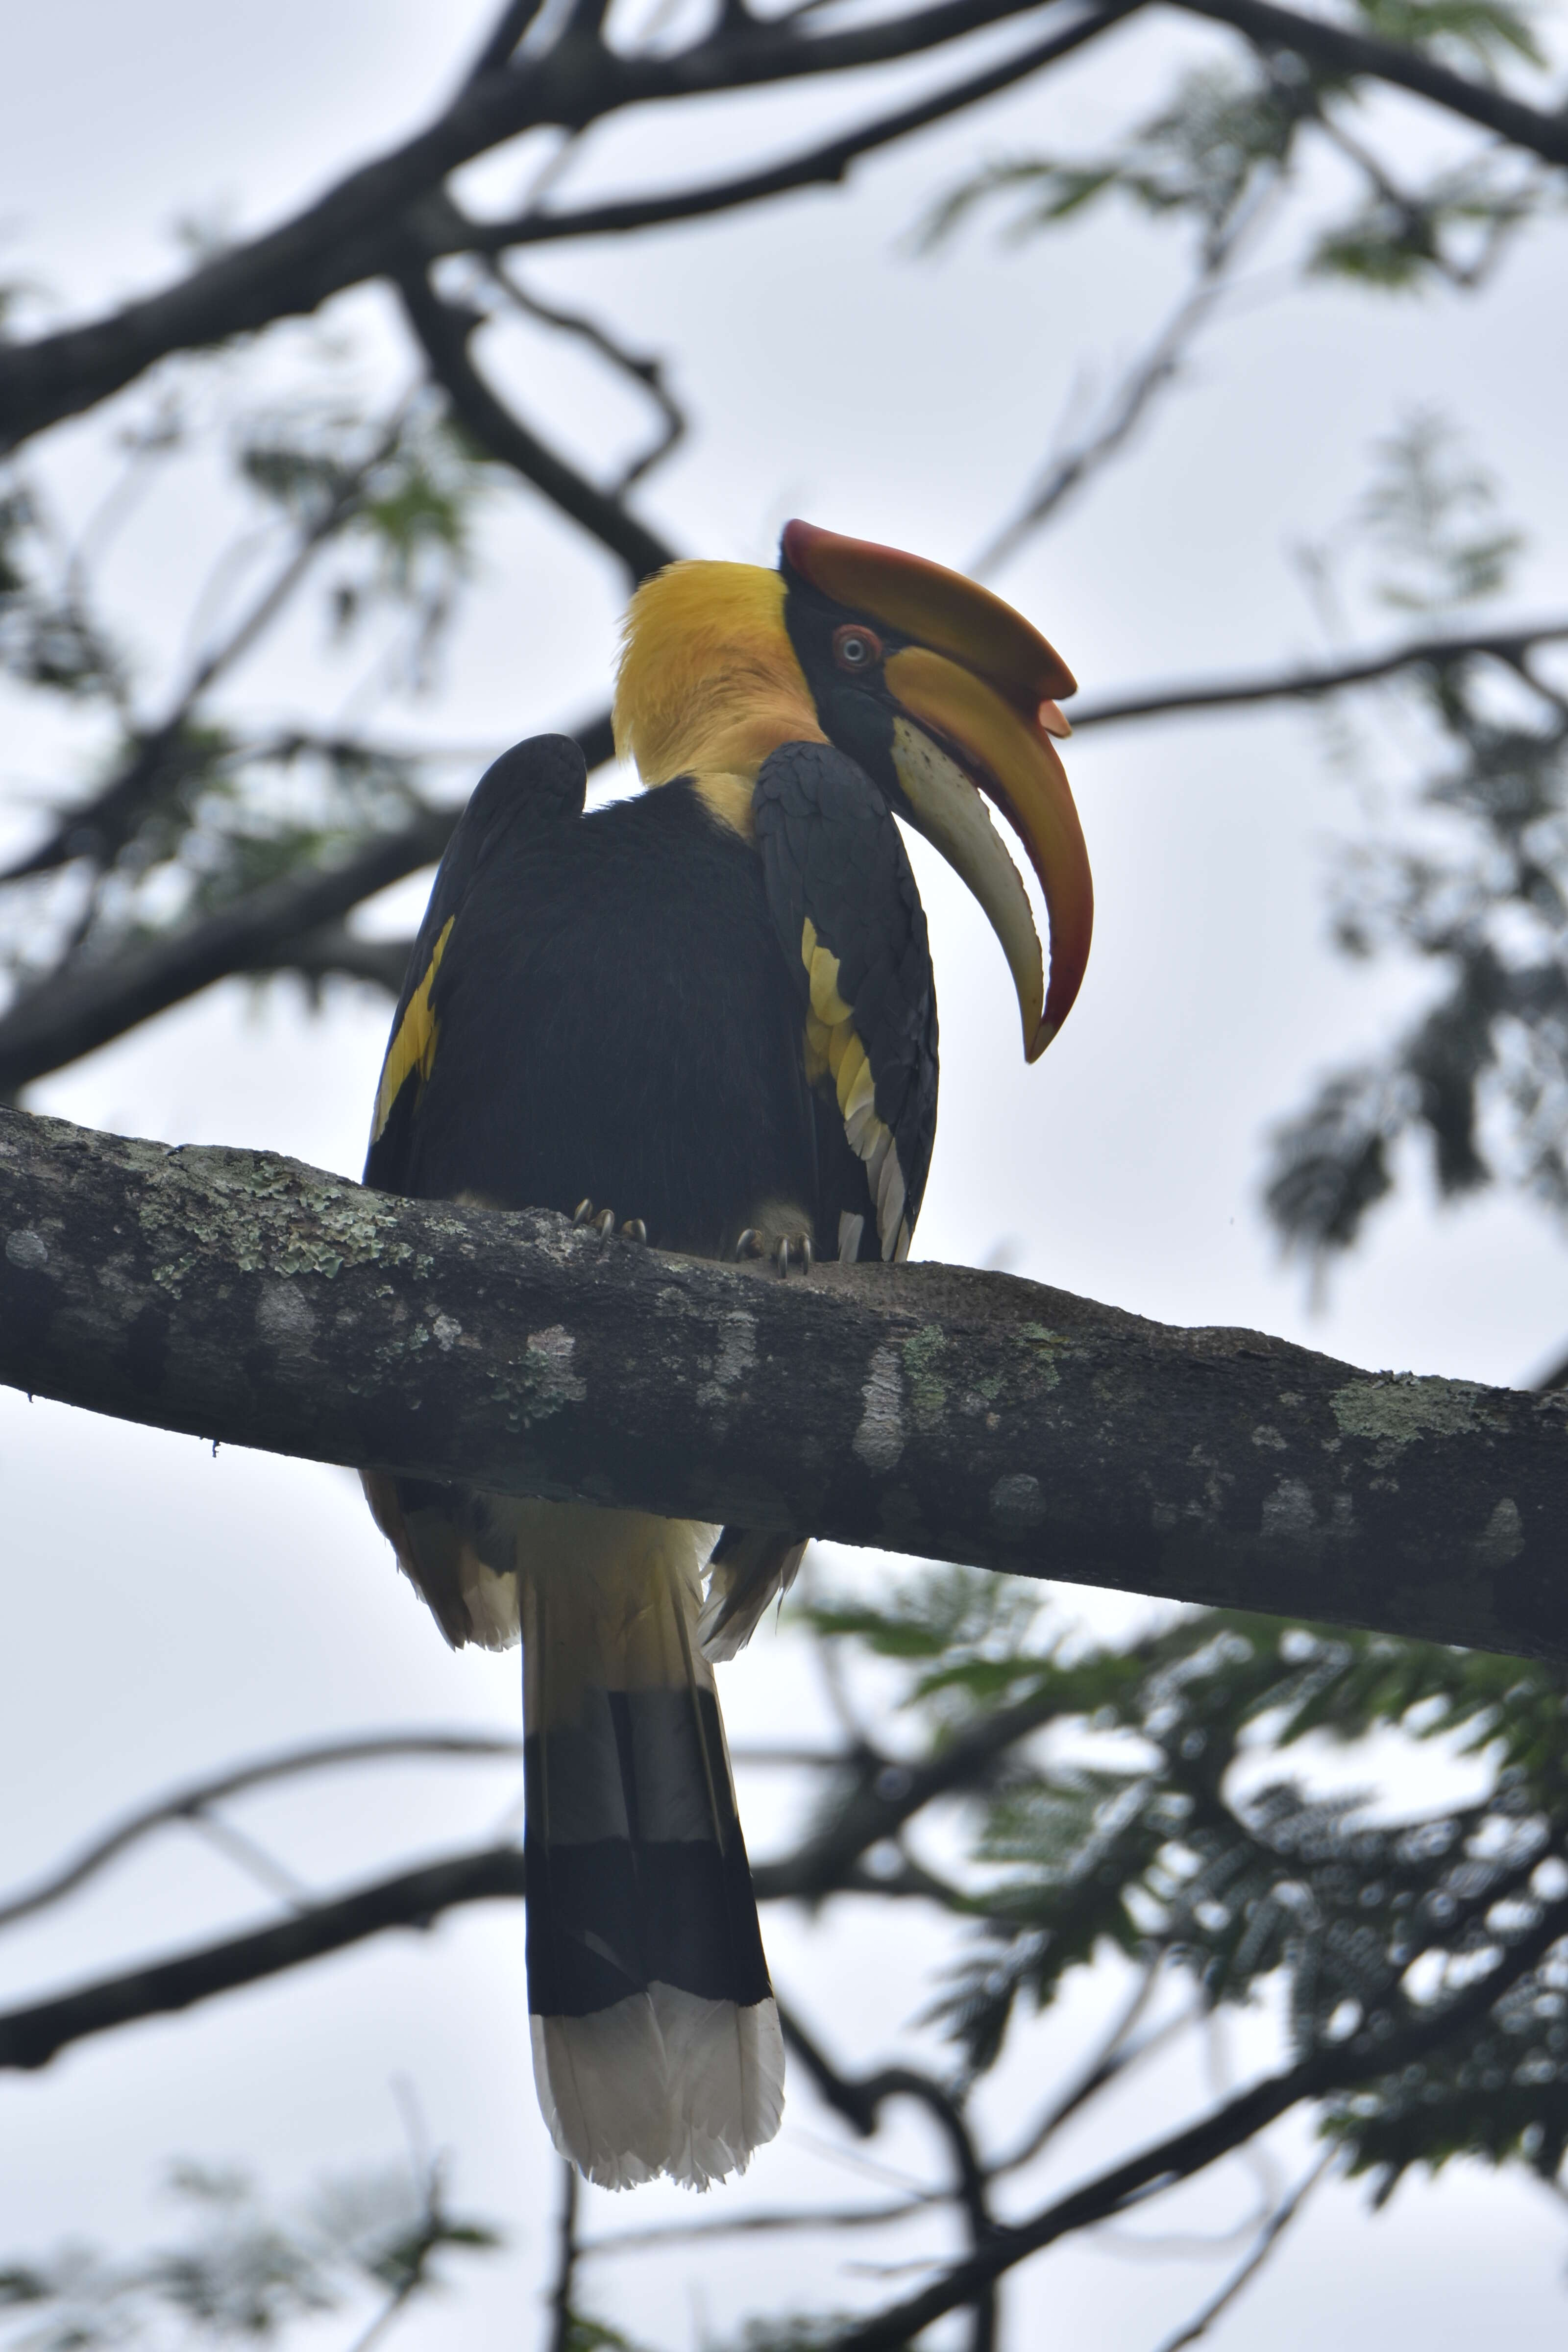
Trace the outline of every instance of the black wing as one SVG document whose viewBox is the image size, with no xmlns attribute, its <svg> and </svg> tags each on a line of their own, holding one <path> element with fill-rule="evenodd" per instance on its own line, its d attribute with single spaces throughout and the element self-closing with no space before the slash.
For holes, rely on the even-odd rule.
<svg viewBox="0 0 1568 2352">
<path fill-rule="evenodd" d="M 416 1112 L 432 1071 L 439 1023 L 432 997 L 457 919 L 479 877 L 509 836 L 520 829 L 533 833 L 583 814 L 588 770 L 580 746 L 571 738 L 543 735 L 515 745 L 493 763 L 476 786 L 441 860 L 399 998 L 378 1087 L 363 1181 L 388 1192 L 410 1191 Z"/>
<path fill-rule="evenodd" d="M 759 773 L 753 809 L 770 909 L 795 980 L 804 1020 L 805 1071 L 817 1100 L 820 1224 L 837 1223 L 840 1255 L 905 1256 L 929 1172 L 937 1111 L 937 1014 L 925 918 L 899 829 L 883 797 L 852 759 L 826 744 L 796 742 L 770 754 Z"/>
<path fill-rule="evenodd" d="M 427 1199 L 468 1196 L 499 1207 L 574 1209 L 583 1198 L 643 1224 L 657 1245 L 720 1257 L 780 1203 L 797 1222 L 814 1202 L 814 1107 L 801 1067 L 800 1019 L 792 974 L 780 953 L 752 844 L 712 815 L 692 786 L 679 782 L 582 814 L 582 761 L 574 746 L 521 746 L 509 778 L 493 772 L 480 787 L 438 877 L 384 1066 L 366 1181 Z"/>
</svg>

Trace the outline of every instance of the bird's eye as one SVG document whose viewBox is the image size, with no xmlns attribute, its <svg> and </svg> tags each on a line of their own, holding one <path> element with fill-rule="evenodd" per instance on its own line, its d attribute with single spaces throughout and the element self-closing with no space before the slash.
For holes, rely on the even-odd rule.
<svg viewBox="0 0 1568 2352">
<path fill-rule="evenodd" d="M 834 658 L 842 668 L 854 672 L 866 670 L 880 658 L 883 649 L 880 641 L 873 632 L 860 625 L 846 625 L 836 631 L 833 639 Z"/>
</svg>

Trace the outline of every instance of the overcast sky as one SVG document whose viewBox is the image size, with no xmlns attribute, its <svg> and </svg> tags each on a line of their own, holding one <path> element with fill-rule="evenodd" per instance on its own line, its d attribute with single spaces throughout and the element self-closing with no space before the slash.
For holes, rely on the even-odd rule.
<svg viewBox="0 0 1568 2352">
<path fill-rule="evenodd" d="M 1097 943 L 1079 1009 L 1039 1066 L 1023 1067 L 1006 971 L 978 912 L 917 844 L 942 1002 L 942 1120 L 916 1254 L 984 1260 L 1171 1321 L 1258 1325 L 1362 1363 L 1521 1381 L 1568 1338 L 1568 1252 L 1537 1213 L 1504 1196 L 1438 1214 L 1420 1165 L 1316 1311 L 1258 1215 L 1261 1137 L 1326 1067 L 1376 1042 L 1426 984 L 1419 974 L 1347 968 L 1324 945 L 1324 857 L 1362 814 L 1306 718 L 1275 715 L 1105 731 L 1068 749 L 1097 877 Z M 964 565 L 1009 511 L 1079 388 L 1109 380 L 1180 290 L 1180 239 L 1117 218 L 1015 254 L 976 234 L 940 262 L 916 259 L 909 235 L 931 199 L 983 157 L 1091 149 L 1217 40 L 1172 18 L 858 174 L 849 188 L 634 245 L 539 256 L 528 278 L 664 354 L 695 423 L 689 447 L 641 493 L 641 509 L 686 551 L 767 562 L 789 513 Z M 394 1724 L 516 1726 L 515 1660 L 451 1659 L 398 1579 L 346 1475 L 114 1426 L 0 1393 L 9 1640 L 0 1650 L 0 1888 L 24 1879 L 113 1811 L 174 1781 L 294 1738 Z M 1290 551 L 1340 524 L 1364 482 L 1371 441 L 1423 403 L 1465 426 L 1531 538 L 1514 608 L 1545 614 L 1568 604 L 1568 488 L 1562 466 L 1563 232 L 1547 227 L 1479 300 L 1386 301 L 1290 284 L 1286 247 L 1270 255 L 1130 457 L 995 583 L 1060 646 L 1089 694 L 1324 650 Z M 152 2191 L 166 2157 L 252 2158 L 280 2189 L 398 2149 L 393 2077 L 408 2075 L 467 2194 L 518 2237 L 465 2301 L 410 2320 L 405 2342 L 511 2346 L 545 2270 L 553 2177 L 528 2079 L 520 1913 L 501 1907 L 380 1944 L 276 1987 L 83 2047 L 35 2079 L 0 2078 L 0 2258 L 85 2230 L 125 2242 L 169 2221 Z M 83 313 L 169 274 L 180 215 L 255 228 L 417 121 L 462 61 L 486 13 L 468 4 L 55 0 L 8 23 L 0 100 L 0 276 L 37 279 L 58 310 Z M 1469 2343 L 1489 2330 L 1563 2326 L 1562 2215 L 1525 2185 L 1464 2168 L 1368 2222 L 1359 2190 L 1333 2190 L 1229 2326 L 1236 2345 Z M 315 1020 L 291 985 L 222 989 L 33 1091 L 34 1108 L 171 1140 L 262 1144 L 356 1174 L 387 1014 L 384 1000 L 336 988 Z M 475 596 L 437 697 L 378 722 L 428 740 L 495 747 L 603 701 L 622 592 L 615 566 L 510 495 L 485 523 Z M 247 1814 L 317 1884 L 486 1832 L 516 1797 L 510 1767 L 366 1778 Z M 173 1841 L 44 1929 L 0 1944 L 0 1981 L 17 1995 L 255 1912 L 230 1865 Z M 589 2279 L 588 2299 L 660 2344 L 689 2341 L 773 2298 L 846 2305 L 889 2292 L 815 2244 L 804 2254 L 670 2256 Z M 764 1923 L 778 1979 L 868 2060 L 919 2012 L 932 1941 L 839 1912 Z M 1014 2343 L 1139 2352 L 1201 2299 L 1213 2271 L 1072 2247 L 1009 2288 Z M 106 585 L 147 656 L 151 709 L 202 579 L 237 520 L 215 470 L 200 470 L 125 538 Z M 679 178 L 848 115 L 921 77 L 895 73 L 860 89 L 691 110 L 686 142 L 632 121 L 588 142 L 576 186 Z M 633 404 L 549 344 L 487 349 L 531 414 L 602 475 L 645 428 Z M 342 709 L 364 669 L 329 656 L 312 608 L 243 677 L 238 707 L 277 718 Z M 0 753 L 10 834 L 26 835 L 27 795 L 88 772 L 91 730 L 8 697 Z M 795 1646 L 763 1635 L 725 1685 L 736 1742 L 826 1720 Z M 834 2130 L 797 2088 L 784 2135 L 737 2196 L 820 2200 L 851 2172 L 822 2169 Z M 334 309 L 345 378 L 391 393 L 413 365 L 374 294 Z M 100 419 L 54 436 L 44 468 L 63 515 L 79 522 L 110 477 Z M 286 388 L 312 333 L 290 327 L 215 386 Z M 1068 2060 L 1108 1980 L 1034 2036 L 1036 2087 Z M 1149 2128 L 1134 2105 L 1064 2151 L 1061 2180 Z M 474 201 L 504 200 L 543 159 L 543 144 L 470 173 Z M 749 1774 L 742 1790 L 754 1853 L 782 1831 L 777 1790 Z M 675 2191 L 595 2210 L 599 2226 L 689 2213 Z M 876 2156 L 930 2172 L 934 2152 L 905 2124 Z M 1411 148 L 1431 143 L 1415 109 L 1390 100 L 1378 118 Z M 1244 2177 L 1199 2194 L 1207 2220 L 1248 2210 Z M 1204 2093 L 1197 2076 L 1172 2078 L 1150 2113 Z M 380 911 L 389 924 L 416 914 L 423 881 Z"/>
</svg>

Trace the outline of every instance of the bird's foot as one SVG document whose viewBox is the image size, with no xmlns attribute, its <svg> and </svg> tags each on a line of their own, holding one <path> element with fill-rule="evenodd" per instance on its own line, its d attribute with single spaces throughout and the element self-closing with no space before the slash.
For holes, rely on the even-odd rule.
<svg viewBox="0 0 1568 2352">
<path fill-rule="evenodd" d="M 792 1265 L 804 1273 L 809 1274 L 815 1260 L 810 1233 L 803 1230 L 783 1233 L 774 1233 L 749 1227 L 741 1234 L 735 1245 L 735 1260 L 766 1257 L 775 1265 L 781 1278 L 787 1278 Z"/>
<path fill-rule="evenodd" d="M 603 1247 L 617 1229 L 614 1209 L 605 1208 L 596 1211 L 591 1199 L 584 1198 L 578 1205 L 573 1219 L 574 1228 L 590 1228 L 598 1234 Z M 622 1237 L 646 1244 L 648 1239 L 645 1223 L 639 1218 L 626 1219 L 618 1225 Z"/>
</svg>

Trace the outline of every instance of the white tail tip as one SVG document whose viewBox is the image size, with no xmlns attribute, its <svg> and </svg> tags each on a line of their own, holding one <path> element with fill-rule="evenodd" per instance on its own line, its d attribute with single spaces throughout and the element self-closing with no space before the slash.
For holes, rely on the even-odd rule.
<svg viewBox="0 0 1568 2352">
<path fill-rule="evenodd" d="M 583 2017 L 531 2015 L 534 2072 L 541 2106 L 556 2147 L 594 2184 L 614 2190 L 637 2186 L 661 2174 L 698 2190 L 745 2168 L 752 2152 L 775 2136 L 783 2116 L 784 2048 L 776 2007 L 771 1997 L 750 2006 L 708 2000 L 657 1981 L 647 1990 Z"/>
</svg>

